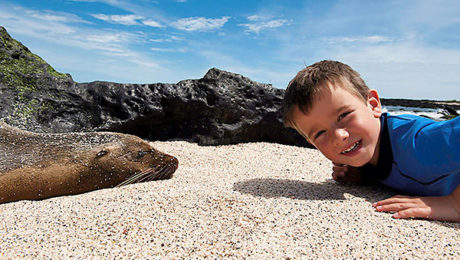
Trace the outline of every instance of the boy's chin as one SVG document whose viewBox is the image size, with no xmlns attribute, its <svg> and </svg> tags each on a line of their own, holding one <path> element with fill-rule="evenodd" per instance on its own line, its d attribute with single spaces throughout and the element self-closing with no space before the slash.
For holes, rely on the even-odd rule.
<svg viewBox="0 0 460 260">
<path fill-rule="evenodd" d="M 368 161 L 363 162 L 359 162 L 353 161 L 354 162 L 346 161 L 339 161 L 341 162 L 332 160 L 330 161 L 334 162 L 338 164 L 341 164 L 350 166 L 355 167 L 361 167 L 368 163 Z"/>
<path fill-rule="evenodd" d="M 368 163 L 366 162 L 362 163 L 352 163 L 348 164 L 349 166 L 356 167 L 361 167 L 365 165 L 366 164 Z"/>
<path fill-rule="evenodd" d="M 373 158 L 371 154 L 365 153 L 365 151 L 361 151 L 364 152 L 354 157 L 346 158 L 347 163 L 343 163 L 345 164 L 354 167 L 361 167 L 369 163 L 371 163 L 372 159 Z"/>
<path fill-rule="evenodd" d="M 360 160 L 348 161 L 350 162 L 344 164 L 354 167 L 361 167 L 365 165 L 370 162 L 370 159 L 362 159 L 364 160 Z"/>
</svg>

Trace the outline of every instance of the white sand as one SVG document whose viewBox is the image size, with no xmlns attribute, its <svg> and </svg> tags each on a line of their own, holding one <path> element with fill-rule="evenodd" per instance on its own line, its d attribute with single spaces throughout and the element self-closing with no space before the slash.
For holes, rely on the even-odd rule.
<svg viewBox="0 0 460 260">
<path fill-rule="evenodd" d="M 391 214 L 375 212 L 370 203 L 394 195 L 388 191 L 376 188 L 337 185 L 330 179 L 330 163 L 315 150 L 274 144 L 257 143 L 215 147 L 204 147 L 184 142 L 154 142 L 156 148 L 176 156 L 180 162 L 179 168 L 172 179 L 126 186 L 122 188 L 106 189 L 80 195 L 55 198 L 39 201 L 23 201 L 0 205 L 0 258 L 24 257 L 32 259 L 51 258 L 159 258 L 163 259 L 192 258 L 250 258 L 254 259 L 281 258 L 404 258 L 460 259 L 460 223 L 419 220 L 396 220 L 391 218 Z"/>
</svg>

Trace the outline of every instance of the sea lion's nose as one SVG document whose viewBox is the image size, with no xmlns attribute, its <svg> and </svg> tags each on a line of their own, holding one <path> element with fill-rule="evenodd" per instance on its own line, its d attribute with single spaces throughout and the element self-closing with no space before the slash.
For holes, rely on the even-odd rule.
<svg viewBox="0 0 460 260">
<path fill-rule="evenodd" d="M 178 168 L 179 162 L 177 158 L 173 156 L 169 156 L 171 157 L 169 163 L 170 165 L 174 167 L 174 171 Z"/>
</svg>

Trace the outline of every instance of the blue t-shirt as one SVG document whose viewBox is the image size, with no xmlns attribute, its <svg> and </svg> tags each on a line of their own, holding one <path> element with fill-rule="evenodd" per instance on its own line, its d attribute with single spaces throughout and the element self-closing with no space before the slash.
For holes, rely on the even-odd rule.
<svg viewBox="0 0 460 260">
<path fill-rule="evenodd" d="M 411 115 L 392 115 L 385 113 L 381 115 L 381 126 L 379 156 L 377 166 L 372 168 L 371 174 L 382 184 L 406 194 L 422 196 L 443 196 L 451 194 L 460 184 L 460 117 L 445 121 L 436 121 L 423 117 Z"/>
</svg>

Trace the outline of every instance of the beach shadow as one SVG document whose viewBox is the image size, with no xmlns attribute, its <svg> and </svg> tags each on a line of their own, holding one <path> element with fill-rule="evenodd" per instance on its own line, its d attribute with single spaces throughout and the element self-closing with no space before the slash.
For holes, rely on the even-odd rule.
<svg viewBox="0 0 460 260">
<path fill-rule="evenodd" d="M 332 179 L 322 183 L 314 183 L 306 181 L 285 179 L 265 178 L 257 178 L 234 183 L 233 190 L 241 193 L 250 194 L 254 196 L 269 198 L 278 198 L 282 197 L 301 200 L 345 200 L 344 194 L 347 193 L 367 200 L 372 203 L 395 195 L 394 193 L 380 186 L 363 186 L 339 184 L 332 180 Z"/>
<path fill-rule="evenodd" d="M 357 197 L 363 198 L 369 202 L 372 203 L 397 195 L 397 192 L 385 187 L 379 186 L 367 186 L 344 184 L 339 184 L 331 179 L 321 183 L 314 183 L 306 181 L 285 179 L 265 178 L 257 178 L 238 182 L 234 182 L 233 190 L 241 193 L 248 194 L 259 197 L 270 198 L 281 198 L 281 197 L 300 200 L 345 200 L 344 194 L 350 194 Z M 456 229 L 460 228 L 460 223 L 440 221 L 434 221 L 435 224 Z M 391 214 L 382 212 L 381 214 Z"/>
</svg>

